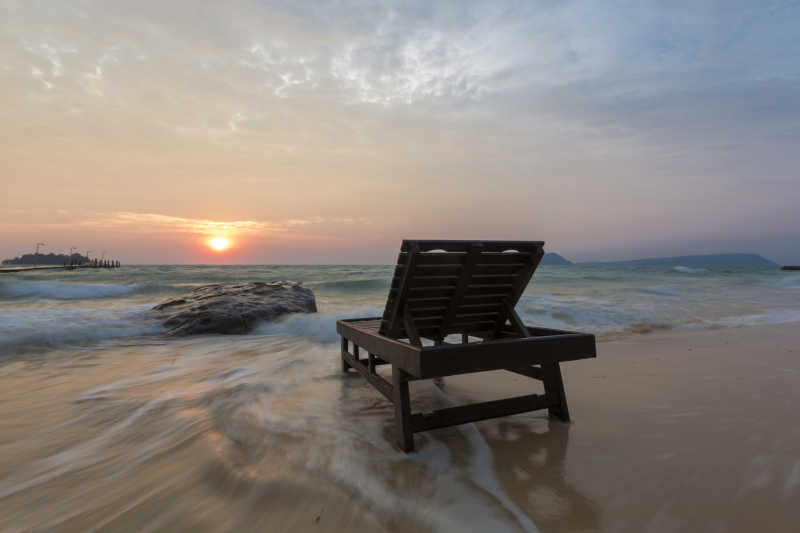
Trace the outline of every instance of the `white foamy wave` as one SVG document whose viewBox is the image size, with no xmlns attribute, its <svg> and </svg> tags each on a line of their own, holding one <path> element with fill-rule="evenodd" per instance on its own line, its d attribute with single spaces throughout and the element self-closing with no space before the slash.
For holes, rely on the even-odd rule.
<svg viewBox="0 0 800 533">
<path fill-rule="evenodd" d="M 342 319 L 366 317 L 380 317 L 383 311 L 373 308 L 359 308 L 361 309 L 350 310 L 334 313 L 293 314 L 280 321 L 265 323 L 255 329 L 253 333 L 263 335 L 289 335 L 307 338 L 319 342 L 336 342 L 339 338 L 336 328 L 336 321 Z"/>
<path fill-rule="evenodd" d="M 157 334 L 165 331 L 158 322 L 148 318 L 143 312 L 150 306 L 134 306 L 130 307 L 93 309 L 20 309 L 13 312 L 0 314 L 0 352 L 13 352 L 34 346 L 58 346 L 84 343 L 108 339 Z"/>
<path fill-rule="evenodd" d="M 630 312 L 598 300 L 569 302 L 546 296 L 522 297 L 516 309 L 526 323 L 559 329 L 585 329 L 591 331 L 616 330 L 624 328 L 634 323 L 652 320 L 642 312 Z"/>
<path fill-rule="evenodd" d="M 748 326 L 774 324 L 783 324 L 787 323 L 800 322 L 800 310 L 796 309 L 771 309 L 761 313 L 726 317 L 715 322 L 713 325 L 727 327 Z"/>
<path fill-rule="evenodd" d="M 778 287 L 787 288 L 791 288 L 793 289 L 800 288 L 800 275 L 793 275 L 786 277 L 776 281 L 775 283 Z"/>
<path fill-rule="evenodd" d="M 659 285 L 650 286 L 641 288 L 640 287 L 639 291 L 647 294 L 651 294 L 663 296 L 680 296 L 684 293 L 680 288 L 672 286 Z"/>
<path fill-rule="evenodd" d="M 31 298 L 64 300 L 106 298 L 122 296 L 133 293 L 140 289 L 141 285 L 136 284 L 124 285 L 102 284 L 82 284 L 51 282 L 37 282 L 16 281 L 0 283 L 0 297 L 13 298 Z"/>
<path fill-rule="evenodd" d="M 674 267 L 673 266 L 673 270 L 680 273 L 695 274 L 707 272 L 707 269 L 701 268 L 692 268 L 684 266 L 679 265 Z"/>
</svg>

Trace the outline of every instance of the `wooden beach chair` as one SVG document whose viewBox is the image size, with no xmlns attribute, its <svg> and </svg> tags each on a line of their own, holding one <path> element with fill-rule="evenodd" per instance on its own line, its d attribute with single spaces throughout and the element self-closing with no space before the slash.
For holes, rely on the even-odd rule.
<svg viewBox="0 0 800 533">
<path fill-rule="evenodd" d="M 514 310 L 515 306 L 543 255 L 543 241 L 455 241 L 403 240 L 383 317 L 337 320 L 337 331 L 341 336 L 342 370 L 355 369 L 394 405 L 398 445 L 404 451 L 414 451 L 413 433 L 486 419 L 547 408 L 550 416 L 566 421 L 570 419 L 560 368 L 560 362 L 595 357 L 595 337 L 589 334 L 526 326 Z M 543 382 L 545 394 L 533 394 L 442 409 L 427 413 L 411 413 L 408 381 L 500 369 L 514 372 Z M 376 372 L 376 365 L 391 364 L 391 383 Z"/>
</svg>

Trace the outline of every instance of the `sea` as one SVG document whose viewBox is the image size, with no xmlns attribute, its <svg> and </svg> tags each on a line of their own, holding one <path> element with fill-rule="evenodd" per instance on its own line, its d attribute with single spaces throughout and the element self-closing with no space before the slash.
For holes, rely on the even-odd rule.
<svg viewBox="0 0 800 533">
<path fill-rule="evenodd" d="M 277 335 L 323 343 L 336 341 L 335 322 L 339 318 L 381 315 L 393 270 L 393 266 L 127 266 L 116 270 L 36 271 L 0 275 L 0 361 L 29 356 L 42 357 L 50 348 L 84 348 L 121 342 L 134 342 L 164 333 L 158 321 L 148 317 L 146 312 L 160 301 L 187 293 L 197 286 L 213 283 L 290 280 L 299 281 L 315 293 L 319 314 L 293 316 L 281 322 L 259 326 L 247 339 Z M 644 333 L 657 329 L 703 329 L 800 321 L 800 273 L 770 268 L 619 267 L 581 266 L 540 266 L 519 302 L 516 310 L 526 322 L 546 327 L 593 332 L 602 336 Z"/>
<path fill-rule="evenodd" d="M 416 435 L 418 454 L 404 455 L 393 446 L 392 406 L 360 379 L 340 373 L 336 319 L 381 315 L 393 270 L 392 266 L 211 266 L 133 265 L 111 270 L 38 271 L 0 274 L 0 517 L 0 531 L 41 530 L 145 530 L 239 530 L 261 525 L 301 531 L 323 521 L 333 505 L 358 504 L 385 530 L 401 522 L 425 530 L 495 531 L 536 530 L 528 516 L 504 493 L 480 433 L 470 424 L 437 436 L 436 432 Z M 650 334 L 655 331 L 703 329 L 800 322 L 800 273 L 768 268 L 617 267 L 602 265 L 540 266 L 516 307 L 527 324 L 595 333 L 600 340 Z M 147 311 L 160 302 L 213 282 L 298 280 L 315 293 L 319 313 L 289 316 L 277 322 L 261 324 L 248 334 L 171 338 Z M 417 388 L 415 401 L 432 408 L 451 404 L 445 388 Z M 467 443 L 454 448 L 452 438 Z"/>
</svg>

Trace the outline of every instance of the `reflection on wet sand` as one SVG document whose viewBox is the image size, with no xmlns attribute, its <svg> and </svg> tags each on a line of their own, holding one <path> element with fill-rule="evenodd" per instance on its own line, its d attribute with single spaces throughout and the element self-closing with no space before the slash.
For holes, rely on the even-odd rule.
<svg viewBox="0 0 800 533">
<path fill-rule="evenodd" d="M 504 489 L 521 509 L 529 516 L 541 531 L 549 532 L 564 531 L 597 531 L 600 527 L 601 509 L 598 504 L 570 484 L 566 474 L 566 465 L 570 424 L 546 419 L 533 420 L 520 417 L 497 420 L 495 427 L 485 433 L 493 454 L 495 469 Z"/>
</svg>

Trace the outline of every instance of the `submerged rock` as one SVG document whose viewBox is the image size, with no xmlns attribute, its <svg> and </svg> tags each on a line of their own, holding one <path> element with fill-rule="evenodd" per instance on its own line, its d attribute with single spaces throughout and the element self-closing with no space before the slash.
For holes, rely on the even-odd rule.
<svg viewBox="0 0 800 533">
<path fill-rule="evenodd" d="M 317 311 L 313 292 L 299 283 L 284 281 L 278 282 L 254 282 L 227 284 L 214 284 L 198 287 L 185 296 L 168 300 L 154 307 L 151 312 L 163 320 L 169 335 L 179 336 L 210 333 L 229 334 L 239 334 L 249 332 L 260 322 L 273 320 L 290 313 L 313 313 Z"/>
</svg>

